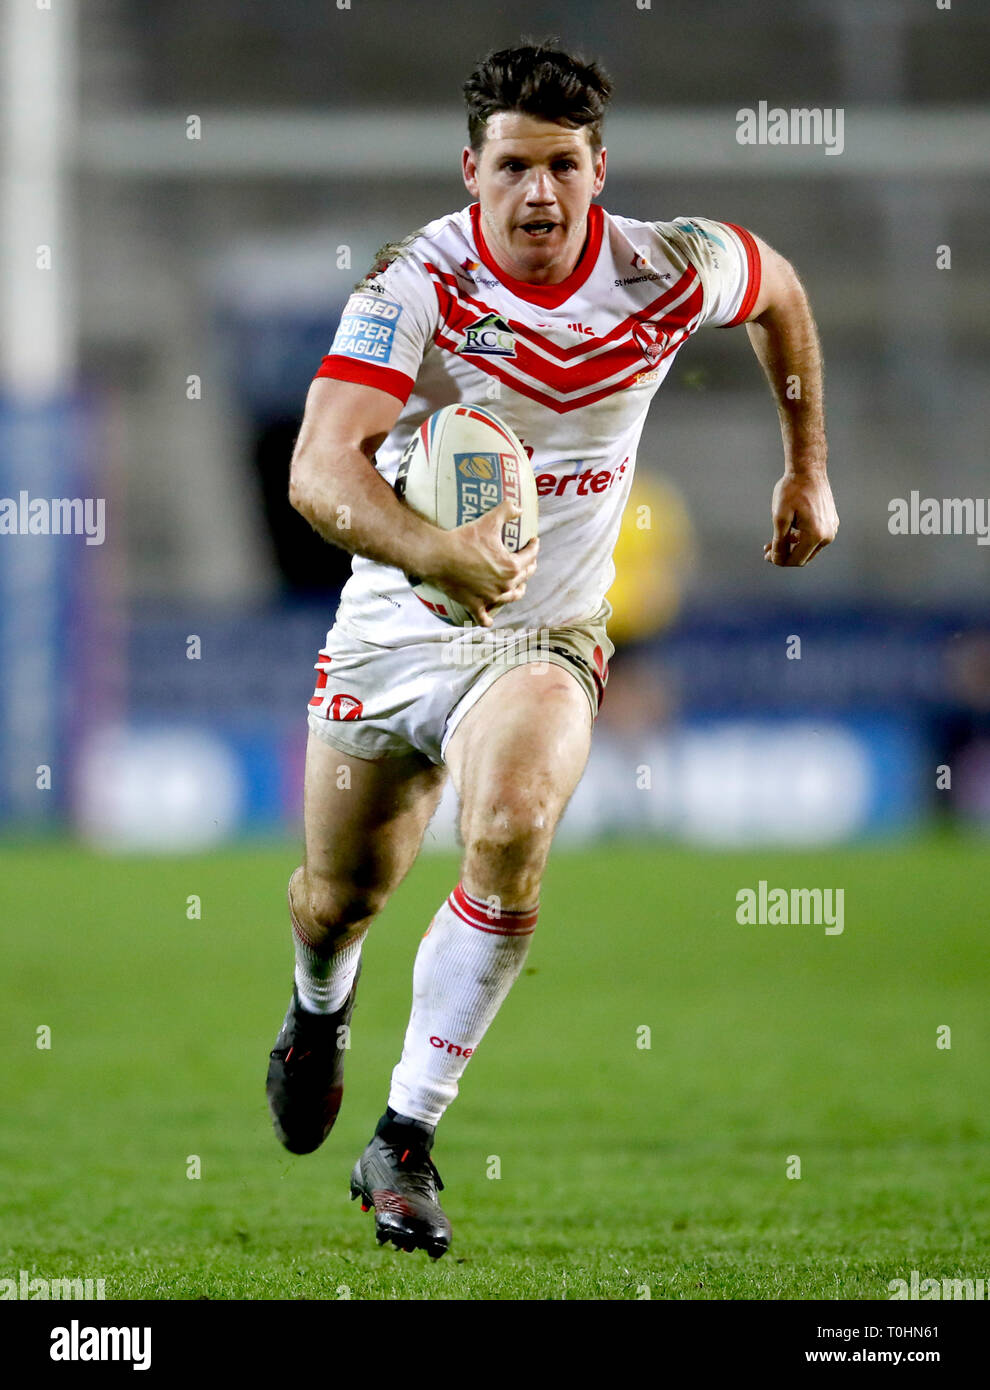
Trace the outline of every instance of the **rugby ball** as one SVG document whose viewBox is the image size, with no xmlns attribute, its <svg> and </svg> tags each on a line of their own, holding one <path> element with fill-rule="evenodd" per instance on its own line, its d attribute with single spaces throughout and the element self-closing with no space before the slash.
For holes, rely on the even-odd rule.
<svg viewBox="0 0 990 1390">
<path fill-rule="evenodd" d="M 418 428 L 402 454 L 393 487 L 398 497 L 421 517 L 446 531 L 470 523 L 508 498 L 520 506 L 520 516 L 503 527 L 503 541 L 510 552 L 521 550 L 538 532 L 538 498 L 533 470 L 523 445 L 508 425 L 482 406 L 454 403 L 435 412 Z M 434 585 L 421 581 L 417 576 L 406 575 L 417 598 L 441 620 L 454 626 L 473 625 L 475 620 L 467 609 Z"/>
</svg>

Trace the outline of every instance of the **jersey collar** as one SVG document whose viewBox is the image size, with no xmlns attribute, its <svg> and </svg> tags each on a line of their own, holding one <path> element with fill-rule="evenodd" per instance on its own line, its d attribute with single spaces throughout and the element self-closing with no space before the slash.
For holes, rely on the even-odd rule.
<svg viewBox="0 0 990 1390">
<path fill-rule="evenodd" d="M 482 261 L 498 280 L 516 296 L 544 308 L 555 308 L 561 305 L 585 283 L 596 265 L 602 241 L 604 220 L 603 211 L 600 205 L 592 203 L 588 211 L 588 231 L 582 252 L 573 270 L 563 282 L 547 285 L 533 284 L 515 279 L 497 264 L 484 239 L 480 221 L 480 202 L 470 204 L 469 210 L 476 250 Z"/>
</svg>

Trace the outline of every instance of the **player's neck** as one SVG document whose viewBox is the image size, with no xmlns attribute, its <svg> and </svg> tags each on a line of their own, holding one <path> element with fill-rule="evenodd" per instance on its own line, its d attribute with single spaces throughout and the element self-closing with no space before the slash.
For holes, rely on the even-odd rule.
<svg viewBox="0 0 990 1390">
<path fill-rule="evenodd" d="M 483 245 L 478 248 L 485 253 L 503 279 L 536 286 L 552 286 L 561 284 L 570 278 L 581 263 L 588 249 L 590 234 L 590 219 L 586 214 L 580 238 L 575 237 L 576 247 L 547 266 L 535 269 L 519 264 L 502 249 L 491 232 L 486 236 L 479 222 L 478 231 L 483 240 Z"/>
<path fill-rule="evenodd" d="M 514 268 L 504 265 L 501 257 L 495 256 L 504 272 L 517 281 L 538 286 L 549 286 L 558 285 L 569 279 L 583 259 L 588 243 L 588 221 L 586 217 L 583 231 L 576 249 L 547 266 L 534 270 L 519 266 Z"/>
</svg>

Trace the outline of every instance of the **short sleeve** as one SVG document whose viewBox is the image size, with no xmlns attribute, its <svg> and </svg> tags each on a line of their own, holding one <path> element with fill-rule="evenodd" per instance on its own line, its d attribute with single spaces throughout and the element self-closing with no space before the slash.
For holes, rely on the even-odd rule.
<svg viewBox="0 0 990 1390">
<path fill-rule="evenodd" d="M 698 271 L 704 289 L 704 306 L 699 326 L 730 327 L 745 321 L 752 311 L 759 293 L 761 278 L 761 262 L 758 247 L 751 233 L 739 226 L 697 217 L 679 217 L 660 227 L 668 240 L 672 241 Z"/>
<path fill-rule="evenodd" d="M 315 376 L 326 377 L 372 386 L 396 396 L 404 405 L 411 393 L 424 355 L 431 342 L 437 325 L 436 297 L 426 272 L 406 249 L 390 255 L 386 251 L 349 297 L 331 345 Z"/>
</svg>

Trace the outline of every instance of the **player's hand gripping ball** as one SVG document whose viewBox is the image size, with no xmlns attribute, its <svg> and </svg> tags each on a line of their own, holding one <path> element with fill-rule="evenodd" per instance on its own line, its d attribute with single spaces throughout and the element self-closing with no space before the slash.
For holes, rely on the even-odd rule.
<svg viewBox="0 0 990 1390">
<path fill-rule="evenodd" d="M 522 549 L 538 532 L 538 498 L 533 470 L 524 447 L 512 430 L 493 413 L 478 405 L 454 404 L 438 410 L 422 423 L 402 454 L 394 486 L 397 496 L 424 519 L 447 531 L 474 521 L 507 499 L 518 504 L 520 515 L 506 524 L 502 532 L 504 545 L 513 553 Z M 470 611 L 432 584 L 407 576 L 415 594 L 435 615 L 453 626 L 475 623 Z"/>
</svg>

